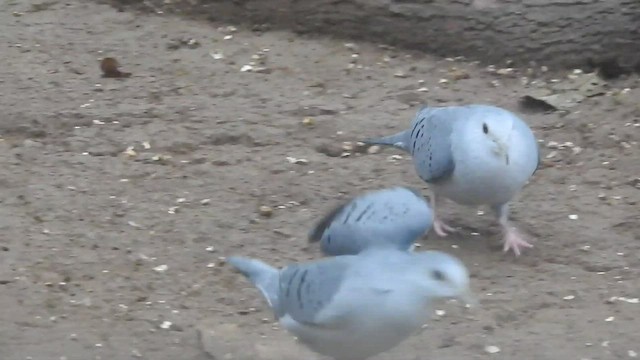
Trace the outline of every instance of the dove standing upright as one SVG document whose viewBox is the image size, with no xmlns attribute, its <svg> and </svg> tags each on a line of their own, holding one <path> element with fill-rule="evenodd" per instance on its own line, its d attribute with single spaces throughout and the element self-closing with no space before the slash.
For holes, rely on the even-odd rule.
<svg viewBox="0 0 640 360">
<path fill-rule="evenodd" d="M 504 251 L 512 249 L 516 256 L 520 254 L 522 247 L 532 247 L 509 221 L 509 202 L 522 188 L 538 168 L 539 160 L 539 149 L 531 129 L 516 115 L 504 109 L 493 106 L 477 105 L 438 107 L 422 107 L 416 115 L 409 129 L 393 135 L 364 141 L 369 144 L 390 145 L 410 153 L 417 173 L 432 189 L 431 205 L 434 212 L 433 229 L 439 236 L 446 236 L 447 231 L 455 230 L 438 218 L 436 205 L 442 197 L 450 199 L 460 204 L 471 205 L 488 205 L 494 210 L 504 233 Z"/>
<path fill-rule="evenodd" d="M 320 241 L 321 249 L 325 255 L 354 255 L 370 247 L 390 247 L 401 250 L 407 250 L 412 249 L 414 243 L 431 228 L 433 221 L 433 214 L 426 199 L 416 190 L 406 187 L 399 186 L 368 192 L 341 204 L 326 214 L 312 229 L 309 233 L 309 242 Z"/>
<path fill-rule="evenodd" d="M 241 257 L 229 257 L 228 262 L 250 280 L 262 293 L 280 324 L 314 352 L 340 360 L 363 360 L 391 349 L 421 328 L 430 316 L 430 306 L 434 300 L 444 298 L 458 298 L 472 305 L 475 301 L 470 291 L 468 270 L 460 260 L 448 254 L 436 251 L 412 252 L 389 249 L 370 248 L 357 255 L 346 255 L 327 258 L 318 261 L 290 265 L 280 270 L 272 267 L 259 260 Z"/>
</svg>

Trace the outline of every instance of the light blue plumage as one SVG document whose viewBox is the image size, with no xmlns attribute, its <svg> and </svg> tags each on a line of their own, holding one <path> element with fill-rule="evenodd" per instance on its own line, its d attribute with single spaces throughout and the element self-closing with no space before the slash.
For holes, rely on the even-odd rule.
<svg viewBox="0 0 640 360">
<path fill-rule="evenodd" d="M 369 144 L 392 145 L 411 154 L 416 172 L 432 188 L 434 195 L 431 199 L 431 206 L 434 212 L 434 231 L 441 236 L 454 229 L 440 220 L 437 215 L 436 204 L 443 197 L 464 205 L 489 205 L 496 213 L 500 224 L 504 231 L 504 251 L 511 249 L 519 256 L 521 247 L 531 247 L 508 221 L 508 204 L 522 188 L 537 169 L 539 162 L 539 149 L 535 138 L 530 128 L 516 115 L 504 109 L 487 105 L 466 105 L 468 106 L 424 107 L 419 110 L 409 129 L 393 135 L 364 141 Z"/>
<path fill-rule="evenodd" d="M 280 324 L 314 352 L 339 360 L 363 360 L 393 348 L 420 328 L 430 318 L 429 308 L 434 300 L 442 298 L 458 298 L 469 303 L 475 303 L 469 288 L 469 274 L 463 263 L 455 257 L 438 251 L 410 252 L 388 249 L 371 248 L 357 255 L 348 255 L 326 258 L 319 261 L 290 265 L 279 271 L 260 261 L 241 257 L 229 257 L 228 262 L 253 282 L 266 298 Z"/>
<path fill-rule="evenodd" d="M 432 227 L 433 215 L 428 203 L 420 193 L 410 188 L 404 187 L 393 187 L 363 194 L 340 205 L 325 215 L 314 227 L 309 233 L 309 242 L 319 241 L 322 252 L 326 255 L 351 255 L 356 254 L 369 247 L 390 247 L 401 250 L 407 250 L 412 249 L 414 243 Z"/>
</svg>

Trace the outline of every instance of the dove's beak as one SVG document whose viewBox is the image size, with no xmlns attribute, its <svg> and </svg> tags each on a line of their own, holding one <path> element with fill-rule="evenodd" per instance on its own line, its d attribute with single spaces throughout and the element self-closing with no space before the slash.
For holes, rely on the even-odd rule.
<svg viewBox="0 0 640 360">
<path fill-rule="evenodd" d="M 508 148 L 507 144 L 500 140 L 501 139 L 494 138 L 493 140 L 495 144 L 495 146 L 493 150 L 495 154 L 504 159 L 506 164 L 508 165 L 509 163 L 509 159 Z"/>
</svg>

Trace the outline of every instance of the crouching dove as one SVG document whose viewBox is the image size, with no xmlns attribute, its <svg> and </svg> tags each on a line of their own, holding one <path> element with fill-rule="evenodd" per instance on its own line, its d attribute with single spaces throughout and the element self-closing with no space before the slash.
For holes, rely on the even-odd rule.
<svg viewBox="0 0 640 360">
<path fill-rule="evenodd" d="M 509 202 L 522 188 L 539 167 L 539 150 L 534 136 L 530 128 L 516 115 L 504 109 L 486 105 L 467 105 L 469 106 L 424 107 L 419 110 L 409 129 L 394 135 L 363 141 L 368 144 L 391 145 L 410 153 L 417 173 L 432 189 L 431 206 L 434 212 L 433 229 L 439 236 L 446 236 L 447 231 L 455 231 L 438 217 L 436 205 L 442 197 L 464 205 L 488 205 L 494 210 L 504 233 L 504 251 L 512 250 L 516 255 L 520 255 L 521 248 L 532 247 L 509 221 Z"/>
<path fill-rule="evenodd" d="M 315 352 L 339 360 L 363 360 L 393 348 L 421 328 L 430 316 L 430 306 L 434 300 L 444 298 L 457 298 L 473 305 L 475 301 L 469 289 L 469 277 L 467 269 L 460 260 L 445 253 L 436 251 L 411 252 L 388 249 L 370 248 L 357 255 L 347 255 L 325 258 L 318 261 L 291 265 L 279 270 L 258 260 L 241 257 L 231 257 L 226 260 L 251 281 L 262 293 L 282 327 L 295 336 L 302 343 Z"/>
<path fill-rule="evenodd" d="M 370 247 L 389 247 L 401 250 L 408 250 L 413 249 L 413 244 L 432 227 L 433 215 L 428 203 L 418 191 L 407 187 L 392 187 L 365 193 L 341 204 L 321 218 L 309 233 L 309 242 L 315 242 L 319 241 L 322 252 L 326 255 L 334 256 L 341 255 L 354 255 Z"/>
</svg>

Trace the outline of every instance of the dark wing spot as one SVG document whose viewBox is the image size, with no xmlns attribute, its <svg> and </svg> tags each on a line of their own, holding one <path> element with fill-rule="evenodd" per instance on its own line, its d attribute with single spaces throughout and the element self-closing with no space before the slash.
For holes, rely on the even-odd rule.
<svg viewBox="0 0 640 360">
<path fill-rule="evenodd" d="M 417 144 L 416 138 L 414 138 L 412 137 L 413 144 L 412 145 L 412 149 L 411 153 L 413 154 L 415 153 L 415 149 Z M 421 134 L 422 128 L 420 128 L 416 134 L 418 136 L 422 135 Z"/>
<path fill-rule="evenodd" d="M 374 204 L 372 203 L 371 203 L 366 206 L 366 207 L 359 215 L 356 219 L 356 223 L 360 221 L 367 213 L 368 212 L 370 211 Z"/>
<path fill-rule="evenodd" d="M 300 281 L 298 284 L 297 289 L 297 297 L 298 303 L 301 309 L 305 308 L 304 307 L 304 302 L 302 298 L 302 291 L 303 287 L 305 284 L 306 277 L 308 273 L 308 270 L 304 270 L 301 276 Z"/>
<path fill-rule="evenodd" d="M 417 138 L 420 137 L 420 138 L 424 136 L 424 129 L 426 118 L 427 117 L 422 117 L 415 125 L 410 135 L 410 138 L 412 142 L 411 155 L 415 154 L 416 147 L 417 143 Z"/>
<path fill-rule="evenodd" d="M 485 123 L 483 123 L 483 130 L 484 134 L 488 134 L 488 125 Z"/>
<path fill-rule="evenodd" d="M 419 121 L 417 122 L 412 130 L 410 137 L 413 138 L 414 138 L 415 132 L 419 127 L 421 127 L 426 119 L 425 117 L 421 117 Z"/>
<path fill-rule="evenodd" d="M 349 220 L 351 216 L 355 211 L 357 207 L 357 204 L 355 203 L 353 203 L 346 216 L 343 222 L 343 224 L 346 224 Z"/>
</svg>

